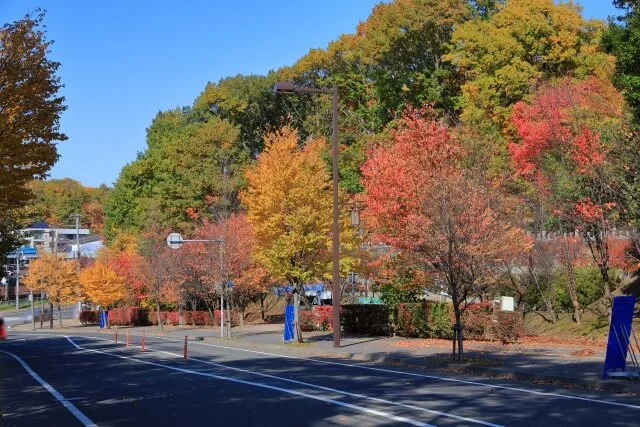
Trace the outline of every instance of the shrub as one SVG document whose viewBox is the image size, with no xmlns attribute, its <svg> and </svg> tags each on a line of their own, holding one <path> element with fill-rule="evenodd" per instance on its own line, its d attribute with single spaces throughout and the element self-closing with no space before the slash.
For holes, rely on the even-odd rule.
<svg viewBox="0 0 640 427">
<path fill-rule="evenodd" d="M 408 337 L 433 338 L 450 338 L 452 335 L 450 315 L 450 304 L 431 301 L 424 301 L 419 303 L 404 303 L 398 305 L 396 328 L 396 335 Z"/>
<path fill-rule="evenodd" d="M 185 314 L 185 323 L 200 326 L 212 326 L 219 325 L 220 319 L 219 311 L 216 311 L 217 315 L 217 319 L 214 312 L 214 320 L 211 319 L 208 311 L 186 311 Z"/>
<path fill-rule="evenodd" d="M 299 310 L 299 322 L 302 331 L 333 331 L 333 306 L 313 306 L 312 310 Z"/>
<path fill-rule="evenodd" d="M 342 306 L 341 322 L 346 332 L 373 335 L 389 335 L 390 331 L 389 312 L 389 308 L 387 305 L 375 304 L 350 304 Z"/>
<path fill-rule="evenodd" d="M 321 331 L 333 331 L 333 306 L 314 306 L 312 310 L 315 315 L 317 328 Z"/>
<path fill-rule="evenodd" d="M 491 303 L 475 303 L 466 307 L 462 314 L 462 322 L 464 330 L 464 338 L 482 340 L 493 340 L 493 307 Z"/>
<path fill-rule="evenodd" d="M 108 315 L 108 320 L 111 325 L 132 326 L 145 326 L 149 324 L 149 315 L 147 310 L 137 307 L 120 307 L 109 310 Z"/>
<path fill-rule="evenodd" d="M 521 335 L 523 330 L 522 327 L 522 319 L 520 313 L 515 312 L 497 311 L 497 322 L 493 322 L 494 336 L 504 344 L 516 342 Z"/>
<path fill-rule="evenodd" d="M 308 332 L 317 330 L 316 323 L 316 317 L 314 311 L 304 310 L 299 310 L 299 320 L 301 331 Z"/>
<path fill-rule="evenodd" d="M 83 325 L 95 325 L 99 323 L 99 311 L 88 310 L 85 310 L 81 311 L 79 316 L 79 320 L 82 324 Z"/>
<path fill-rule="evenodd" d="M 179 323 L 179 316 L 177 311 L 165 312 L 167 311 L 160 311 L 160 319 L 163 325 L 168 325 L 177 326 Z M 154 326 L 158 324 L 158 315 L 156 311 L 149 313 L 149 323 Z"/>
</svg>

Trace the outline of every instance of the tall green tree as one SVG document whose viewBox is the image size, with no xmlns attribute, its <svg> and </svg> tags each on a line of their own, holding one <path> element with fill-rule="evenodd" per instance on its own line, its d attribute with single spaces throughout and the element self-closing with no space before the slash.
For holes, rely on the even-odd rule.
<svg viewBox="0 0 640 427">
<path fill-rule="evenodd" d="M 465 75 L 460 102 L 463 120 L 477 127 L 500 130 L 508 121 L 512 106 L 517 102 L 526 98 L 543 81 L 567 75 L 581 78 L 590 75 L 608 78 L 613 71 L 614 59 L 601 50 L 599 42 L 605 23 L 582 19 L 580 7 L 573 3 L 558 3 L 551 0 L 507 0 L 505 4 L 487 17 L 481 16 L 456 27 L 452 37 L 453 51 L 444 57 Z"/>
<path fill-rule="evenodd" d="M 112 239 L 119 231 L 148 229 L 156 226 L 185 230 L 191 228 L 198 217 L 224 217 L 238 210 L 238 192 L 243 184 L 241 170 L 249 160 L 249 151 L 237 143 L 239 136 L 239 130 L 226 120 L 213 116 L 207 117 L 191 109 L 185 109 L 159 113 L 147 133 L 147 150 L 139 155 L 137 159 L 123 169 L 105 206 L 107 239 Z"/>
<path fill-rule="evenodd" d="M 66 108 L 63 97 L 59 95 L 59 91 L 63 86 L 57 73 L 60 64 L 48 58 L 51 41 L 47 40 L 43 25 L 44 13 L 39 11 L 35 16 L 27 15 L 23 19 L 3 25 L 0 29 L 0 167 L 3 171 L 0 175 L 0 210 L 2 217 L 0 224 L 0 254 L 5 253 L 15 243 L 10 236 L 19 222 L 18 210 L 24 206 L 32 196 L 26 185 L 33 179 L 45 177 L 58 158 L 56 141 L 64 141 L 68 137 L 59 130 L 59 116 Z"/>
<path fill-rule="evenodd" d="M 627 12 L 615 20 L 611 20 L 607 29 L 603 34 L 602 43 L 604 50 L 616 57 L 616 72 L 612 78 L 614 83 L 623 93 L 628 104 L 632 107 L 637 123 L 640 119 L 640 64 L 638 60 L 640 56 L 640 13 L 638 1 L 634 0 L 613 0 L 615 6 Z"/>
</svg>

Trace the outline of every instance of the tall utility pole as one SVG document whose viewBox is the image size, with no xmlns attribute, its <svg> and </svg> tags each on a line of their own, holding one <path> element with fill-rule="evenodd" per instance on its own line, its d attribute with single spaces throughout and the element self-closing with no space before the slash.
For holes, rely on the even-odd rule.
<svg viewBox="0 0 640 427">
<path fill-rule="evenodd" d="M 332 235 L 332 293 L 333 315 L 333 348 L 340 348 L 341 332 L 340 314 L 341 296 L 341 289 L 339 267 L 339 176 L 338 152 L 339 150 L 338 137 L 338 106 L 339 94 L 337 85 L 334 83 L 332 87 L 316 88 L 296 86 L 292 81 L 285 82 L 276 82 L 273 88 L 273 93 L 297 93 L 330 94 L 332 97 L 332 182 L 333 202 Z M 294 309 L 296 313 L 299 307 L 295 305 Z M 299 326 L 296 324 L 296 331 Z"/>
<path fill-rule="evenodd" d="M 75 218 L 76 236 L 76 247 L 75 256 L 77 264 L 77 271 L 79 277 L 80 271 L 80 256 L 79 235 L 80 217 L 80 213 L 76 213 L 71 216 Z M 78 301 L 78 315 L 79 317 L 82 310 L 82 301 Z"/>
<path fill-rule="evenodd" d="M 16 285 L 15 289 L 16 295 L 16 310 L 20 309 L 19 308 L 19 290 L 20 270 L 20 251 L 16 249 Z"/>
<path fill-rule="evenodd" d="M 76 235 L 76 246 L 75 257 L 77 261 L 77 267 L 78 273 L 80 270 L 80 257 L 79 236 L 80 214 L 76 213 L 71 216 L 75 219 Z"/>
</svg>

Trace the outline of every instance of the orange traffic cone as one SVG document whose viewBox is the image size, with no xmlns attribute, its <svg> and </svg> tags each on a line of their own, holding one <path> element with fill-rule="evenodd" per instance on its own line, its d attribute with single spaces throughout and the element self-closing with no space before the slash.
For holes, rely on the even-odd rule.
<svg viewBox="0 0 640 427">
<path fill-rule="evenodd" d="M 5 340 L 7 337 L 6 327 L 5 327 L 3 318 L 0 318 L 0 340 Z"/>
</svg>

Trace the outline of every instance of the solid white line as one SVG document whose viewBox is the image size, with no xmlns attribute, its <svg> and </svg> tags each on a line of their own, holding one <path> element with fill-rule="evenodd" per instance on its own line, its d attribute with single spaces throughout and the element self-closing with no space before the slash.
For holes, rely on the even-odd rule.
<svg viewBox="0 0 640 427">
<path fill-rule="evenodd" d="M 436 427 L 429 424 L 384 412 L 328 398 L 308 394 L 290 389 L 283 388 L 255 382 L 248 381 L 230 377 L 226 377 L 209 373 L 191 370 L 138 359 L 126 356 L 114 354 L 104 351 L 91 349 L 80 346 L 73 341 L 70 337 L 66 336 L 67 340 L 77 348 L 82 350 L 106 355 L 136 362 L 189 374 L 208 377 L 221 380 L 272 390 L 325 402 L 385 418 L 418 426 L 427 427 Z"/>
<path fill-rule="evenodd" d="M 322 386 L 315 384 L 272 375 L 243 369 L 229 366 L 200 359 L 191 357 L 189 360 L 218 367 L 223 369 L 232 370 L 244 373 L 296 384 L 358 398 L 370 400 L 382 403 L 406 408 L 419 411 L 456 419 L 462 421 L 484 425 L 492 427 L 504 427 L 502 425 L 456 415 L 413 405 L 396 402 L 384 399 L 361 394 L 353 393 L 343 390 Z M 179 358 L 183 358 L 183 354 L 174 353 L 167 351 L 155 349 L 151 347 L 147 346 L 145 348 L 150 351 L 170 355 Z M 67 336 L 66 337 L 77 349 L 83 349 Z M 129 347 L 139 347 L 136 344 Z"/>
<path fill-rule="evenodd" d="M 85 426 L 88 427 L 96 427 L 96 424 L 83 414 L 79 409 L 63 396 L 55 389 L 45 381 L 24 362 L 21 358 L 14 354 L 0 349 L 0 352 L 4 353 L 12 357 L 21 364 L 24 369 L 51 394 Z"/>
<path fill-rule="evenodd" d="M 464 380 L 441 376 L 423 374 L 376 367 L 363 364 L 351 364 L 287 355 L 259 351 L 212 344 L 193 341 L 192 344 L 237 351 L 283 358 L 316 362 L 316 363 L 354 368 L 379 372 L 404 375 L 414 377 L 423 378 L 441 381 L 480 386 L 495 389 L 512 391 L 547 397 L 553 397 L 614 406 L 624 407 L 634 409 L 640 409 L 640 405 L 627 404 L 614 401 L 583 397 L 559 393 L 539 391 L 515 387 L 496 384 L 483 383 L 478 381 Z M 165 337 L 148 336 L 147 339 L 154 338 L 174 342 L 180 342 L 182 341 Z M 110 341 L 102 338 L 95 337 L 95 339 Z M 138 337 L 138 335 L 130 335 Z"/>
<path fill-rule="evenodd" d="M 207 346 L 237 351 L 278 357 L 317 362 L 317 363 L 355 368 L 380 372 L 405 375 L 415 377 L 458 383 L 519 392 L 532 394 L 540 396 L 555 397 L 616 406 L 625 407 L 635 409 L 640 409 L 640 405 L 635 405 L 606 400 L 597 399 L 552 392 L 545 392 L 495 384 L 491 384 L 475 381 L 457 379 L 441 376 L 422 374 L 375 367 L 362 364 L 350 364 L 295 356 L 278 354 L 212 344 L 197 342 L 191 344 Z M 164 337 L 152 337 L 159 339 L 175 342 L 181 341 Z"/>
</svg>

